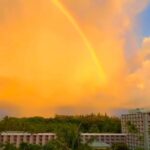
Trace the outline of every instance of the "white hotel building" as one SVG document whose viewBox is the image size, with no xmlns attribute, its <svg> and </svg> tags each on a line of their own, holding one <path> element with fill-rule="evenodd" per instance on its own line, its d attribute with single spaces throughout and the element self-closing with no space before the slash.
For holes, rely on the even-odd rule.
<svg viewBox="0 0 150 150">
<path fill-rule="evenodd" d="M 122 128 L 122 133 L 123 133 L 127 134 L 127 144 L 129 147 L 129 148 L 133 150 L 137 148 L 141 148 L 145 150 L 150 150 L 150 110 L 142 109 L 134 109 L 136 110 L 132 110 L 127 114 L 123 114 L 121 118 Z"/>
</svg>

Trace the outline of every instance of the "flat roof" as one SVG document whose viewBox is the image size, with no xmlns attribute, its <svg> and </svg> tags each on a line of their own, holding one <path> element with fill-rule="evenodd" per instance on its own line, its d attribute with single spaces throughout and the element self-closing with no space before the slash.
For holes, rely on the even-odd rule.
<svg viewBox="0 0 150 150">
<path fill-rule="evenodd" d="M 108 148 L 112 147 L 108 144 L 101 141 L 92 141 L 94 142 L 87 144 L 90 146 L 94 148 Z"/>
<path fill-rule="evenodd" d="M 134 109 L 132 109 L 128 111 L 130 115 L 131 114 L 142 113 L 149 113 L 150 111 L 150 109 L 138 108 Z"/>
<path fill-rule="evenodd" d="M 23 132 L 19 132 L 10 131 L 6 132 L 1 132 L 0 135 L 57 135 L 54 133 L 33 133 Z"/>
<path fill-rule="evenodd" d="M 122 133 L 81 133 L 81 135 L 103 135 L 116 136 L 126 136 L 128 134 Z"/>
<path fill-rule="evenodd" d="M 5 132 L 1 132 L 0 134 L 3 135 L 56 135 L 56 133 L 48 133 L 50 132 L 44 133 L 35 133 L 21 132 L 17 131 L 19 132 L 15 131 L 9 131 Z M 128 134 L 122 133 L 81 133 L 81 135 L 102 135 L 117 136 L 125 136 Z"/>
</svg>

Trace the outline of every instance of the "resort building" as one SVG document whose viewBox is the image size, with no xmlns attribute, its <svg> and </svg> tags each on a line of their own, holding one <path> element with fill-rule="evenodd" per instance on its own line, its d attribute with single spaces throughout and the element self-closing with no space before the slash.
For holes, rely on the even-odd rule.
<svg viewBox="0 0 150 150">
<path fill-rule="evenodd" d="M 122 134 L 121 132 L 121 134 L 117 133 L 82 133 L 81 136 L 81 141 L 82 143 L 86 143 L 90 141 L 94 141 L 93 140 L 98 142 L 100 143 L 102 142 L 106 144 L 111 146 L 112 144 L 119 143 L 126 143 L 126 136 L 127 136 L 126 134 Z"/>
<path fill-rule="evenodd" d="M 122 133 L 127 134 L 127 140 L 126 138 L 127 145 L 128 145 L 130 149 L 135 150 L 133 149 L 140 148 L 146 150 L 150 150 L 150 110 L 142 109 L 134 109 L 136 110 L 132 110 L 127 114 L 123 114 L 121 118 L 122 128 Z"/>
<path fill-rule="evenodd" d="M 4 132 L 0 134 L 0 143 L 10 143 L 16 145 L 18 147 L 21 143 L 25 143 L 36 144 L 43 145 L 47 143 L 47 142 L 51 140 L 56 139 L 56 134 L 54 133 L 34 133 L 34 134 L 22 132 Z"/>
</svg>

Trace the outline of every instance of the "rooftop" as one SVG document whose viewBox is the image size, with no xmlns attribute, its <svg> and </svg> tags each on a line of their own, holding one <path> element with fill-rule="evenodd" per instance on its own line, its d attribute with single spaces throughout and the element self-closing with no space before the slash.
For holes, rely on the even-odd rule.
<svg viewBox="0 0 150 150">
<path fill-rule="evenodd" d="M 130 110 L 129 109 L 129 114 L 142 113 L 150 113 L 150 109 L 138 108 Z"/>
<path fill-rule="evenodd" d="M 81 133 L 81 135 L 103 135 L 116 136 L 125 136 L 127 134 L 123 133 Z"/>
<path fill-rule="evenodd" d="M 12 131 L 9 131 L 5 132 L 1 132 L 0 134 L 3 135 L 32 135 L 30 134 L 37 135 L 55 135 L 55 133 L 30 133 L 26 132 Z"/>
<path fill-rule="evenodd" d="M 90 146 L 94 148 L 99 148 L 103 149 L 106 148 L 110 148 L 110 145 L 101 141 L 92 141 L 94 142 L 87 144 Z"/>
</svg>

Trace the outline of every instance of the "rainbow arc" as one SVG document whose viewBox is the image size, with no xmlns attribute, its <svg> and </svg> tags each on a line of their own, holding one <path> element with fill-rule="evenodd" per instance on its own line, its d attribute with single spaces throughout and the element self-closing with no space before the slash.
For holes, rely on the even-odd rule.
<svg viewBox="0 0 150 150">
<path fill-rule="evenodd" d="M 84 43 L 91 56 L 91 57 L 97 68 L 99 76 L 101 83 L 106 83 L 107 79 L 106 81 L 106 75 L 103 68 L 102 67 L 102 66 L 99 61 L 96 54 L 95 50 L 92 46 L 88 39 L 84 33 L 81 29 L 76 20 L 75 19 L 67 9 L 60 1 L 61 0 L 51 0 L 54 5 L 63 13 L 73 26 L 80 36 Z"/>
</svg>

